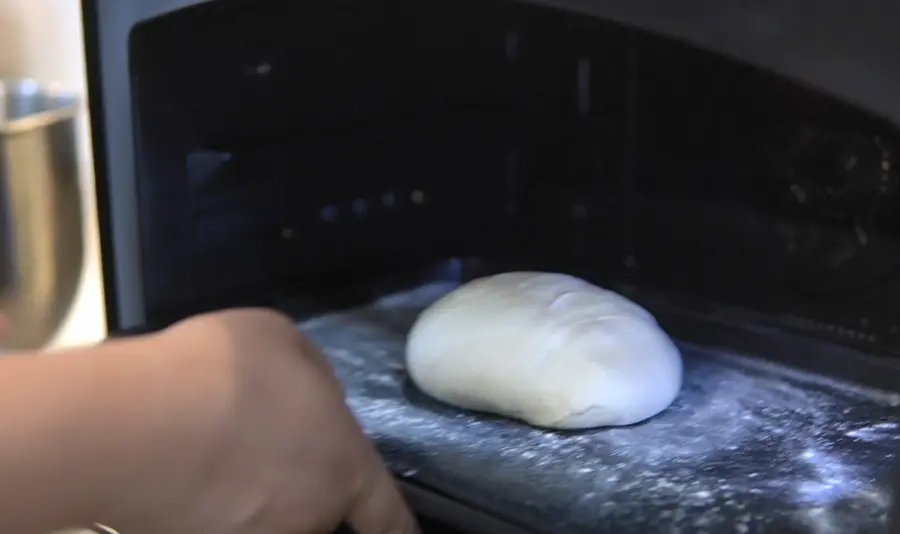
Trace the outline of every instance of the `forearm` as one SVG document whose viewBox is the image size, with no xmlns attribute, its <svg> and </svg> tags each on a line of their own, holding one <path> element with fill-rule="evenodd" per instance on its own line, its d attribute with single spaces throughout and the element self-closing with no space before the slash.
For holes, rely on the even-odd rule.
<svg viewBox="0 0 900 534">
<path fill-rule="evenodd" d="M 177 448 L 191 443 L 192 410 L 205 408 L 196 393 L 178 385 L 177 372 L 192 372 L 187 358 L 170 353 L 172 349 L 157 337 L 113 342 L 47 357 L 24 356 L 0 358 L 0 533 L 40 534 L 68 526 L 84 526 L 98 521 L 116 527 L 116 521 L 132 519 L 150 510 L 141 510 L 142 502 L 150 506 L 165 496 L 165 487 L 148 486 L 149 474 Z"/>
</svg>

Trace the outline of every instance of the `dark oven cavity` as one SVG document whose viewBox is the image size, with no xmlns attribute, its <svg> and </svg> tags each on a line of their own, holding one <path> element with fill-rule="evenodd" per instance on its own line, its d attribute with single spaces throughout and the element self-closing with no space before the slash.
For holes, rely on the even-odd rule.
<svg viewBox="0 0 900 534">
<path fill-rule="evenodd" d="M 900 351 L 900 265 L 896 131 L 809 89 L 730 59 L 636 30 L 556 9 L 509 1 L 340 0 L 322 3 L 269 0 L 219 0 L 143 23 L 133 30 L 129 50 L 133 82 L 146 301 L 150 320 L 165 322 L 205 308 L 242 303 L 272 303 L 289 296 L 322 294 L 450 257 L 480 257 L 499 267 L 569 271 L 608 286 L 631 285 L 700 302 L 720 302 L 758 311 L 758 320 L 880 350 Z"/>
</svg>

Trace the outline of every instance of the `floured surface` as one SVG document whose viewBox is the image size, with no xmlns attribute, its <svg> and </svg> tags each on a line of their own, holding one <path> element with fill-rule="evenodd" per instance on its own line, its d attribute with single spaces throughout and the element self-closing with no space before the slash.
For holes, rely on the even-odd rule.
<svg viewBox="0 0 900 534">
<path fill-rule="evenodd" d="M 324 350 L 345 387 L 349 403 L 394 470 L 487 511 L 518 519 L 550 534 L 569 534 L 626 531 L 681 533 L 809 532 L 826 534 L 884 532 L 889 496 L 879 485 L 900 442 L 900 413 L 876 395 L 866 395 L 864 389 L 836 388 L 834 384 L 803 379 L 799 372 L 780 374 L 777 368 L 698 346 L 680 344 L 685 364 L 685 388 L 672 407 L 647 423 L 633 427 L 573 433 L 547 433 L 513 422 L 459 411 L 430 400 L 409 385 L 402 367 L 405 336 L 419 312 L 453 286 L 434 285 L 382 299 L 372 306 L 313 319 L 300 325 Z"/>
</svg>

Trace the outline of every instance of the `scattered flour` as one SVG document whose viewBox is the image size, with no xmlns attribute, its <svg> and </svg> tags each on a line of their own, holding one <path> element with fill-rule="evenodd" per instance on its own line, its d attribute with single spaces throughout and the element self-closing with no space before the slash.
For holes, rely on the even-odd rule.
<svg viewBox="0 0 900 534">
<path fill-rule="evenodd" d="M 883 422 L 849 431 L 845 434 L 849 437 L 869 442 L 880 442 L 886 440 L 895 440 L 900 439 L 900 432 L 898 432 L 898 424 L 893 422 Z"/>
<path fill-rule="evenodd" d="M 685 384 L 680 397 L 672 407 L 647 423 L 631 427 L 568 433 L 546 432 L 501 419 L 458 411 L 429 399 L 408 383 L 403 368 L 404 337 L 420 311 L 453 287 L 436 284 L 385 298 L 368 307 L 317 318 L 300 325 L 324 350 L 345 387 L 349 405 L 397 475 L 409 477 L 491 512 L 531 523 L 545 532 L 590 533 L 601 531 L 687 532 L 807 532 L 820 534 L 884 532 L 889 499 L 877 480 L 888 468 L 896 440 L 900 439 L 900 416 L 896 410 L 859 390 L 797 378 L 798 371 L 779 372 L 780 368 L 718 350 L 680 343 L 685 361 Z"/>
</svg>

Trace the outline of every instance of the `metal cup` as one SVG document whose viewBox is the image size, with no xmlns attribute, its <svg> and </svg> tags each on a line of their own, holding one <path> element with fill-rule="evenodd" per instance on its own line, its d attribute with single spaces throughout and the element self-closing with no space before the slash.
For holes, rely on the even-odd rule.
<svg viewBox="0 0 900 534">
<path fill-rule="evenodd" d="M 0 341 L 5 349 L 37 348 L 47 343 L 59 328 L 74 300 L 83 267 L 82 201 L 79 183 L 76 120 L 80 101 L 75 94 L 57 91 L 28 80 L 0 83 L 0 312 L 6 315 L 11 328 L 10 335 Z"/>
</svg>

